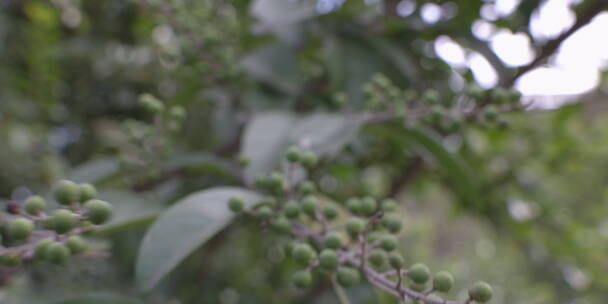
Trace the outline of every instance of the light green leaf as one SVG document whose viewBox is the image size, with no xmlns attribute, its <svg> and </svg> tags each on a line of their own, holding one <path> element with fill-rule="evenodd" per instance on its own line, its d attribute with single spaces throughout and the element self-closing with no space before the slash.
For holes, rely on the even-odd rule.
<svg viewBox="0 0 608 304">
<path fill-rule="evenodd" d="M 94 183 L 98 181 L 106 178 L 118 172 L 119 165 L 117 160 L 112 158 L 102 158 L 100 159 L 96 159 L 83 164 L 73 169 L 68 176 L 68 180 L 69 179 L 76 182 L 85 183 Z"/>
<path fill-rule="evenodd" d="M 248 207 L 261 199 L 260 195 L 247 189 L 235 187 L 219 187 L 193 193 L 179 201 L 161 215 L 155 223 L 151 226 L 143 240 L 139 250 L 136 266 L 135 275 L 138 288 L 143 291 L 148 291 L 158 284 L 160 280 L 176 267 L 180 262 L 228 224 L 233 219 L 234 215 L 227 207 L 227 202 L 231 197 L 238 196 L 243 198 Z"/>
<path fill-rule="evenodd" d="M 153 220 L 163 209 L 163 204 L 154 198 L 144 194 L 138 194 L 129 192 L 111 191 L 103 191 L 99 193 L 99 198 L 112 203 L 114 210 L 112 219 L 106 224 L 99 229 L 95 231 L 95 235 L 103 235 L 134 226 L 147 223 Z"/>
<path fill-rule="evenodd" d="M 72 297 L 57 301 L 49 302 L 55 304 L 143 304 L 143 301 L 129 297 L 111 293 L 99 292 L 95 292 L 84 295 Z"/>
<path fill-rule="evenodd" d="M 250 10 L 250 14 L 262 22 L 264 25 L 274 27 L 280 27 L 299 22 L 313 17 L 317 15 L 314 1 L 297 1 L 275 0 L 255 0 L 251 5 Z"/>
<path fill-rule="evenodd" d="M 298 88 L 299 78 L 296 56 L 294 50 L 284 44 L 276 43 L 270 45 L 264 46 L 256 50 L 242 61 L 243 67 L 251 76 L 260 81 L 275 87 L 287 94 L 294 94 Z"/>
<path fill-rule="evenodd" d="M 288 133 L 288 141 L 291 143 L 301 143 L 320 155 L 332 155 L 340 151 L 344 145 L 348 143 L 356 134 L 362 121 L 358 116 L 340 115 L 325 113 L 317 113 L 311 115 L 299 118 L 290 129 Z"/>
</svg>

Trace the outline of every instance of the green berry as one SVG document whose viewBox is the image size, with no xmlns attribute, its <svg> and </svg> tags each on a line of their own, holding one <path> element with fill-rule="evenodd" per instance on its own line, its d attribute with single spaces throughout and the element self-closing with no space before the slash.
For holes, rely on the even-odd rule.
<svg viewBox="0 0 608 304">
<path fill-rule="evenodd" d="M 346 229 L 349 234 L 354 237 L 360 234 L 365 228 L 365 222 L 363 219 L 354 217 L 350 219 L 349 219 L 347 223 L 346 224 Z"/>
<path fill-rule="evenodd" d="M 7 253 L 1 256 L 0 257 L 0 264 L 4 265 L 6 267 L 14 267 L 18 266 L 21 262 L 21 256 L 17 253 Z"/>
<path fill-rule="evenodd" d="M 77 221 L 73 214 L 69 210 L 61 209 L 57 209 L 50 218 L 50 225 L 53 230 L 60 234 L 65 233 L 73 229 L 77 222 Z"/>
<path fill-rule="evenodd" d="M 293 284 L 297 287 L 303 289 L 308 288 L 311 286 L 312 282 L 312 275 L 310 271 L 308 270 L 302 270 L 293 274 L 292 279 Z"/>
<path fill-rule="evenodd" d="M 61 180 L 58 184 L 55 189 L 55 197 L 57 202 L 63 205 L 71 205 L 71 204 L 79 201 L 80 197 L 80 187 L 75 183 L 71 181 L 65 180 Z"/>
<path fill-rule="evenodd" d="M 289 147 L 288 148 L 285 155 L 286 159 L 290 162 L 296 162 L 300 161 L 301 156 L 301 152 L 299 148 L 298 147 L 294 145 Z"/>
<path fill-rule="evenodd" d="M 387 212 L 391 212 L 396 210 L 397 206 L 397 204 L 395 200 L 391 199 L 385 199 L 382 203 L 382 207 L 383 211 Z"/>
<path fill-rule="evenodd" d="M 287 234 L 291 232 L 291 223 L 288 218 L 283 217 L 279 217 L 272 223 L 272 227 L 276 230 L 275 231 L 279 233 L 283 233 Z"/>
<path fill-rule="evenodd" d="M 473 99 L 477 100 L 481 100 L 484 96 L 485 95 L 485 91 L 477 86 L 473 85 L 468 88 L 466 93 Z"/>
<path fill-rule="evenodd" d="M 509 93 L 506 89 L 502 88 L 495 88 L 491 93 L 492 97 L 492 101 L 501 104 L 507 103 L 510 99 L 510 97 Z"/>
<path fill-rule="evenodd" d="M 338 255 L 337 255 L 336 251 L 335 251 L 331 249 L 325 249 L 320 253 L 319 258 L 319 265 L 322 269 L 328 271 L 334 271 L 339 263 Z"/>
<path fill-rule="evenodd" d="M 394 213 L 389 213 L 391 214 L 385 214 L 381 222 L 383 227 L 384 227 L 388 230 L 393 233 L 399 232 L 402 228 L 402 224 L 401 219 L 399 215 Z"/>
<path fill-rule="evenodd" d="M 272 209 L 268 206 L 262 206 L 256 210 L 256 218 L 262 221 L 264 221 L 269 219 L 272 217 L 273 213 Z"/>
<path fill-rule="evenodd" d="M 397 247 L 398 242 L 396 237 L 391 235 L 384 235 L 380 240 L 380 247 L 386 251 L 390 252 L 391 251 L 395 250 Z"/>
<path fill-rule="evenodd" d="M 268 178 L 263 176 L 257 176 L 255 180 L 255 187 L 261 190 L 269 190 L 270 188 L 270 182 Z"/>
<path fill-rule="evenodd" d="M 361 200 L 360 212 L 365 215 L 369 216 L 375 213 L 375 212 L 377 208 L 377 204 L 375 199 L 371 197 L 366 197 Z"/>
<path fill-rule="evenodd" d="M 303 166 L 309 169 L 313 168 L 317 164 L 318 160 L 316 155 L 314 152 L 310 151 L 303 151 L 301 155 L 301 161 Z"/>
<path fill-rule="evenodd" d="M 55 243 L 48 245 L 45 256 L 47 261 L 48 261 L 53 264 L 61 264 L 65 263 L 70 256 L 70 250 L 64 245 L 60 243 Z"/>
<path fill-rule="evenodd" d="M 384 233 L 382 233 L 378 231 L 372 231 L 367 234 L 367 241 L 370 242 L 375 242 L 380 240 L 384 237 Z"/>
<path fill-rule="evenodd" d="M 454 283 L 454 280 L 451 274 L 447 272 L 439 272 L 434 276 L 433 281 L 433 288 L 438 291 L 441 292 L 448 292 L 452 287 Z"/>
<path fill-rule="evenodd" d="M 336 218 L 337 218 L 339 212 L 337 208 L 335 206 L 331 205 L 328 205 L 323 208 L 322 212 L 325 219 L 330 220 L 330 221 L 335 219 Z"/>
<path fill-rule="evenodd" d="M 390 254 L 389 255 L 388 260 L 389 258 L 389 263 L 391 266 L 392 267 L 398 269 L 402 268 L 404 263 L 404 260 L 401 254 L 394 252 Z"/>
<path fill-rule="evenodd" d="M 469 291 L 469 297 L 473 300 L 477 302 L 485 302 L 489 301 L 492 297 L 493 295 L 493 291 L 492 287 L 488 284 L 484 282 L 477 282 Z"/>
<path fill-rule="evenodd" d="M 287 218 L 294 219 L 298 217 L 300 213 L 300 205 L 296 202 L 292 200 L 291 200 L 287 202 L 286 202 L 283 208 L 284 213 Z"/>
<path fill-rule="evenodd" d="M 181 106 L 174 106 L 170 108 L 170 112 L 171 118 L 172 118 L 179 121 L 184 120 L 186 116 L 186 112 L 184 108 Z"/>
<path fill-rule="evenodd" d="M 347 202 L 346 204 L 347 208 L 350 212 L 354 214 L 358 214 L 361 213 L 362 205 L 362 203 L 360 199 L 356 198 L 350 198 Z"/>
<path fill-rule="evenodd" d="M 486 120 L 489 121 L 495 121 L 498 117 L 498 111 L 496 107 L 491 105 L 490 106 L 486 106 L 483 111 L 483 115 Z"/>
<path fill-rule="evenodd" d="M 35 195 L 28 198 L 25 202 L 24 206 L 24 210 L 29 214 L 34 215 L 38 215 L 38 214 L 46 209 L 47 205 L 44 199 L 40 196 Z"/>
<path fill-rule="evenodd" d="M 425 265 L 420 263 L 416 263 L 409 268 L 407 274 L 410 279 L 415 283 L 420 284 L 424 284 L 429 280 L 430 276 L 430 272 L 429 268 Z"/>
<path fill-rule="evenodd" d="M 343 246 L 342 245 L 342 238 L 340 234 L 336 232 L 332 232 L 327 234 L 324 238 L 324 243 L 325 247 L 332 249 L 338 249 Z"/>
<path fill-rule="evenodd" d="M 282 173 L 278 172 L 274 172 L 269 176 L 268 183 L 270 188 L 273 192 L 278 193 L 283 192 L 287 187 L 287 181 L 285 177 Z"/>
<path fill-rule="evenodd" d="M 359 271 L 353 268 L 349 267 L 339 267 L 337 273 L 337 280 L 340 285 L 344 287 L 349 287 L 354 285 L 359 282 L 360 278 L 360 274 Z"/>
<path fill-rule="evenodd" d="M 244 202 L 242 198 L 240 197 L 231 197 L 228 203 L 229 207 L 230 210 L 236 213 L 243 211 L 244 207 Z"/>
<path fill-rule="evenodd" d="M 100 200 L 90 200 L 85 202 L 83 207 L 86 212 L 87 217 L 92 223 L 97 225 L 102 224 L 109 220 L 112 214 L 112 205 L 107 202 Z"/>
<path fill-rule="evenodd" d="M 77 235 L 73 235 L 73 236 L 68 237 L 66 241 L 66 245 L 72 254 L 75 255 L 79 254 L 85 251 L 88 247 L 87 241 L 81 237 Z"/>
<path fill-rule="evenodd" d="M 316 258 L 316 253 L 314 249 L 309 245 L 305 243 L 301 243 L 296 245 L 295 245 L 293 249 L 292 254 L 295 260 L 302 264 L 307 264 L 312 260 Z"/>
<path fill-rule="evenodd" d="M 299 186 L 299 192 L 304 195 L 308 195 L 312 194 L 316 191 L 316 187 L 314 183 L 310 181 L 303 181 Z"/>
<path fill-rule="evenodd" d="M 23 240 L 29 238 L 29 237 L 34 229 L 34 225 L 32 221 L 24 218 L 17 218 L 10 223 L 8 227 L 8 234 L 12 239 L 17 240 Z"/>
<path fill-rule="evenodd" d="M 368 256 L 368 259 L 371 265 L 377 268 L 379 268 L 383 267 L 386 263 L 387 259 L 387 255 L 384 251 L 375 249 L 377 250 L 372 250 Z"/>
<path fill-rule="evenodd" d="M 302 204 L 302 210 L 306 213 L 311 216 L 314 216 L 316 211 L 317 201 L 315 197 L 311 196 L 308 196 L 303 199 Z"/>
<path fill-rule="evenodd" d="M 164 111 L 164 106 L 162 102 L 154 96 L 153 95 L 148 93 L 143 93 L 145 94 L 140 95 L 139 100 L 140 105 L 142 105 L 146 110 L 156 114 L 160 113 Z"/>
<path fill-rule="evenodd" d="M 87 183 L 84 183 L 79 185 L 80 193 L 80 200 L 81 202 L 85 202 L 96 198 L 98 193 L 97 192 L 96 188 L 92 185 Z"/>
<path fill-rule="evenodd" d="M 53 244 L 54 242 L 53 240 L 49 239 L 43 239 L 37 243 L 34 251 L 34 255 L 36 259 L 42 260 L 46 259 L 46 251 L 49 245 Z"/>
<path fill-rule="evenodd" d="M 514 89 L 509 89 L 508 91 L 509 101 L 513 103 L 517 103 L 521 100 L 522 94 L 518 91 Z"/>
<path fill-rule="evenodd" d="M 245 156 L 239 156 L 238 160 L 239 166 L 243 167 L 244 168 L 248 166 L 249 166 L 250 162 L 249 158 L 248 158 Z"/>
<path fill-rule="evenodd" d="M 439 93 L 435 90 L 434 90 L 431 89 L 424 92 L 422 98 L 424 102 L 431 104 L 436 104 L 439 102 L 440 98 L 440 97 Z"/>
</svg>

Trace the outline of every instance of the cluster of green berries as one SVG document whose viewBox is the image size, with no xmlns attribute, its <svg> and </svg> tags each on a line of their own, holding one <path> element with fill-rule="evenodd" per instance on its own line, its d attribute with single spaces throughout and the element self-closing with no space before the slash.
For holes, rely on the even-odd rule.
<svg viewBox="0 0 608 304">
<path fill-rule="evenodd" d="M 47 201 L 39 195 L 30 196 L 22 205 L 12 204 L 7 205 L 8 212 L 18 216 L 4 225 L 5 234 L 14 246 L 0 249 L 0 261 L 4 266 L 14 267 L 19 265 L 21 261 L 34 259 L 47 261 L 54 264 L 61 264 L 66 262 L 69 256 L 83 253 L 88 247 L 88 243 L 80 234 L 95 226 L 105 223 L 112 217 L 112 205 L 104 201 L 97 199 L 97 190 L 93 185 L 85 183 L 79 184 L 66 180 L 61 180 L 54 189 L 54 198 L 63 208 L 55 209 L 51 214 L 47 213 Z"/>
<path fill-rule="evenodd" d="M 378 200 L 372 197 L 352 197 L 342 203 L 331 200 L 319 193 L 316 184 L 310 180 L 291 180 L 287 178 L 295 164 L 311 170 L 317 162 L 316 155 L 301 151 L 298 147 L 292 146 L 287 149 L 285 156 L 287 173 L 275 172 L 256 180 L 256 187 L 267 197 L 247 208 L 243 198 L 233 196 L 228 202 L 228 208 L 234 212 L 250 216 L 259 221 L 262 227 L 268 227 L 288 239 L 285 250 L 286 254 L 302 268 L 293 274 L 292 281 L 293 285 L 299 288 L 307 288 L 312 285 L 315 272 L 332 275 L 341 286 L 348 287 L 357 284 L 365 273 L 372 271 L 382 274 L 390 273 L 403 275 L 401 288 L 407 288 L 419 292 L 448 292 L 454 284 L 453 276 L 446 272 L 438 272 L 433 276 L 426 265 L 417 262 L 407 268 L 403 257 L 398 251 L 399 244 L 397 235 L 403 228 L 403 217 L 398 211 L 398 206 L 395 200 L 391 199 Z M 480 283 L 470 290 L 470 301 L 485 302 L 491 298 L 492 291 L 488 284 Z M 390 286 L 395 286 L 398 279 L 394 277 Z"/>
<path fill-rule="evenodd" d="M 370 81 L 364 86 L 363 90 L 366 96 L 365 103 L 365 108 L 372 111 L 383 110 L 397 107 L 399 114 L 405 114 L 405 106 L 407 102 L 415 98 L 415 92 L 410 90 L 403 90 L 391 82 L 389 78 L 382 74 L 375 74 Z"/>
<path fill-rule="evenodd" d="M 477 118 L 481 122 L 499 125 L 504 125 L 505 121 L 500 119 L 500 109 L 516 109 L 520 106 L 521 98 L 522 97 L 520 92 L 511 88 L 508 89 L 499 87 L 491 89 L 485 90 L 475 85 L 471 85 L 467 89 L 465 93 L 474 102 L 483 106 Z"/>
<path fill-rule="evenodd" d="M 179 131 L 186 116 L 186 111 L 182 106 L 176 105 L 168 107 L 159 99 L 149 93 L 145 93 L 139 96 L 139 101 L 140 105 L 145 109 L 161 118 L 163 122 L 169 130 L 174 131 Z"/>
</svg>

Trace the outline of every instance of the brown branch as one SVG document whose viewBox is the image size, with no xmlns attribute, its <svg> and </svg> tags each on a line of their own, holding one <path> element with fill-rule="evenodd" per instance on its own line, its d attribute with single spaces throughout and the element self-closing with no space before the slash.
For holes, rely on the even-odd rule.
<svg viewBox="0 0 608 304">
<path fill-rule="evenodd" d="M 564 41 L 574 33 L 587 24 L 597 15 L 608 8 L 608 0 L 597 0 L 587 9 L 578 15 L 575 23 L 568 30 L 557 37 L 549 41 L 542 46 L 540 52 L 534 60 L 529 64 L 518 69 L 516 73 L 511 80 L 507 82 L 507 86 L 511 86 L 516 82 L 519 77 L 533 69 L 543 62 L 556 52 Z"/>
</svg>

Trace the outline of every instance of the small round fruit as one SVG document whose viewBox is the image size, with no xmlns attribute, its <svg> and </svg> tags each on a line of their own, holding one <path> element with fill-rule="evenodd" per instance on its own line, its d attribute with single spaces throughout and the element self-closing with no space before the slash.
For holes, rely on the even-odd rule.
<svg viewBox="0 0 608 304">
<path fill-rule="evenodd" d="M 300 205 L 295 201 L 291 200 L 287 202 L 286 202 L 283 208 L 284 213 L 287 218 L 294 219 L 298 217 L 300 213 Z"/>
<path fill-rule="evenodd" d="M 392 267 L 398 269 L 402 268 L 404 263 L 404 260 L 401 254 L 394 252 L 389 255 L 388 259 L 391 266 Z"/>
<path fill-rule="evenodd" d="M 308 288 L 311 286 L 312 282 L 312 275 L 310 271 L 308 270 L 300 270 L 302 271 L 295 272 L 292 277 L 292 281 L 294 285 L 295 286 L 302 289 Z"/>
<path fill-rule="evenodd" d="M 335 206 L 331 205 L 328 205 L 324 207 L 322 212 L 325 219 L 330 220 L 330 221 L 335 219 L 336 218 L 337 218 L 339 212 L 337 208 Z"/>
<path fill-rule="evenodd" d="M 80 200 L 81 202 L 85 202 L 96 198 L 98 193 L 97 192 L 96 188 L 92 185 L 87 183 L 84 183 L 79 185 L 80 193 Z"/>
<path fill-rule="evenodd" d="M 18 266 L 21 262 L 21 256 L 17 253 L 7 253 L 1 256 L 0 257 L 0 264 L 1 264 L 7 267 L 14 267 Z"/>
<path fill-rule="evenodd" d="M 181 106 L 174 106 L 170 108 L 170 114 L 172 118 L 177 120 L 180 121 L 185 119 L 186 117 L 186 113 L 185 109 Z"/>
<path fill-rule="evenodd" d="M 244 208 L 244 202 L 242 198 L 240 197 L 231 197 L 228 204 L 229 205 L 229 209 L 234 212 L 237 213 L 241 212 Z"/>
<path fill-rule="evenodd" d="M 100 200 L 90 200 L 85 202 L 83 207 L 87 214 L 88 218 L 92 223 L 97 225 L 102 224 L 109 220 L 112 214 L 112 209 L 113 209 L 112 205 L 107 202 Z"/>
<path fill-rule="evenodd" d="M 452 287 L 454 283 L 454 281 L 453 277 L 450 273 L 446 272 L 439 272 L 434 276 L 433 281 L 433 288 L 438 291 L 441 292 L 448 292 Z"/>
<path fill-rule="evenodd" d="M 396 237 L 391 235 L 384 235 L 380 240 L 380 247 L 385 250 L 389 252 L 394 250 L 395 249 L 396 249 L 398 242 Z"/>
<path fill-rule="evenodd" d="M 418 284 L 424 284 L 429 280 L 430 276 L 430 272 L 429 268 L 425 265 L 420 263 L 416 263 L 409 268 L 407 274 L 410 279 L 414 282 Z"/>
<path fill-rule="evenodd" d="M 58 184 L 55 189 L 55 197 L 57 202 L 63 205 L 69 205 L 76 202 L 80 200 L 80 187 L 75 183 L 71 181 L 65 180 L 61 180 Z"/>
<path fill-rule="evenodd" d="M 54 242 L 53 240 L 49 239 L 43 239 L 37 243 L 34 251 L 34 255 L 36 259 L 42 260 L 46 259 L 46 251 L 49 245 L 53 244 Z"/>
<path fill-rule="evenodd" d="M 368 257 L 368 259 L 371 265 L 377 268 L 381 268 L 382 267 L 386 264 L 387 260 L 387 255 L 384 251 L 375 249 L 377 250 L 375 250 L 371 251 Z"/>
<path fill-rule="evenodd" d="M 354 217 L 350 219 L 349 219 L 347 223 L 346 224 L 346 229 L 349 234 L 354 237 L 361 233 L 365 228 L 365 222 L 363 219 Z"/>
<path fill-rule="evenodd" d="M 53 264 L 64 264 L 70 256 L 70 250 L 64 245 L 60 243 L 55 243 L 48 245 L 45 256 L 47 261 Z"/>
<path fill-rule="evenodd" d="M 29 237 L 34 229 L 34 225 L 32 221 L 24 218 L 17 218 L 10 223 L 8 227 L 8 233 L 11 238 L 15 240 L 23 240 L 29 238 Z"/>
<path fill-rule="evenodd" d="M 276 232 L 286 234 L 291 233 L 291 223 L 288 218 L 282 217 L 278 217 L 272 224 L 272 226 Z"/>
<path fill-rule="evenodd" d="M 316 258 L 316 253 L 313 248 L 309 245 L 305 243 L 301 243 L 295 245 L 292 252 L 292 255 L 296 261 L 300 262 L 302 264 L 307 264 L 312 260 Z"/>
<path fill-rule="evenodd" d="M 317 201 L 315 197 L 311 196 L 306 196 L 302 201 L 302 210 L 306 213 L 311 216 L 315 216 L 314 215 L 316 211 Z"/>
<path fill-rule="evenodd" d="M 62 209 L 57 209 L 49 219 L 49 222 L 52 229 L 58 233 L 61 234 L 65 233 L 73 229 L 76 224 L 76 219 L 72 213 L 68 210 Z"/>
<path fill-rule="evenodd" d="M 332 249 L 337 249 L 341 247 L 342 247 L 342 238 L 339 233 L 335 232 L 332 232 L 327 234 L 324 238 L 324 243 L 325 247 Z"/>
<path fill-rule="evenodd" d="M 316 187 L 314 183 L 310 181 L 303 181 L 299 186 L 299 192 L 304 195 L 309 195 L 315 192 L 316 191 Z"/>
<path fill-rule="evenodd" d="M 299 148 L 298 147 L 294 145 L 289 147 L 288 148 L 285 155 L 286 159 L 290 162 L 296 162 L 300 161 L 301 156 L 301 152 Z"/>
<path fill-rule="evenodd" d="M 378 241 L 379 241 L 383 238 L 385 234 L 379 231 L 372 231 L 367 234 L 367 241 L 372 243 Z"/>
<path fill-rule="evenodd" d="M 303 151 L 301 155 L 301 161 L 303 166 L 309 169 L 313 168 L 317 163 L 318 161 L 317 156 L 314 152 L 310 151 Z"/>
<path fill-rule="evenodd" d="M 350 198 L 347 202 L 346 204 L 347 208 L 350 212 L 354 214 L 358 214 L 361 213 L 361 207 L 362 203 L 360 199 L 356 198 Z"/>
<path fill-rule="evenodd" d="M 337 271 L 337 280 L 340 285 L 344 287 L 349 287 L 354 285 L 359 282 L 360 278 L 360 274 L 359 271 L 353 268 L 349 267 L 340 267 Z"/>
<path fill-rule="evenodd" d="M 363 214 L 368 216 L 374 214 L 377 208 L 377 203 L 375 199 L 371 197 L 366 197 L 361 200 L 360 212 Z"/>
<path fill-rule="evenodd" d="M 73 235 L 73 236 L 68 237 L 66 241 L 66 245 L 72 254 L 75 255 L 79 254 L 85 251 L 88 247 L 87 241 L 83 238 L 77 235 Z"/>
<path fill-rule="evenodd" d="M 397 204 L 395 200 L 391 199 L 386 199 L 382 202 L 381 209 L 382 207 L 383 211 L 388 212 L 395 211 L 397 207 Z"/>
<path fill-rule="evenodd" d="M 270 207 L 266 206 L 262 206 L 256 210 L 256 218 L 263 221 L 270 219 L 271 216 L 272 218 L 273 213 L 272 209 Z"/>
<path fill-rule="evenodd" d="M 381 221 L 383 227 L 384 227 L 388 230 L 393 233 L 399 232 L 400 231 L 402 227 L 402 223 L 400 218 L 398 214 L 390 213 L 392 214 L 387 214 L 383 216 L 382 223 Z"/>
<path fill-rule="evenodd" d="M 338 255 L 337 255 L 336 251 L 335 251 L 331 249 L 325 249 L 320 253 L 319 258 L 319 265 L 322 269 L 328 271 L 334 271 L 339 263 Z"/>
<path fill-rule="evenodd" d="M 272 173 L 271 173 L 268 179 L 268 184 L 270 189 L 275 192 L 277 193 L 281 192 L 286 189 L 287 185 L 287 181 L 283 173 L 278 172 L 274 172 Z"/>
<path fill-rule="evenodd" d="M 491 286 L 487 283 L 485 282 L 477 282 L 469 291 L 469 297 L 473 300 L 477 302 L 486 302 L 490 300 L 492 298 L 493 294 L 493 290 Z"/>
<path fill-rule="evenodd" d="M 46 209 L 47 205 L 44 199 L 40 196 L 35 195 L 28 198 L 25 202 L 24 206 L 24 210 L 29 214 L 34 215 L 38 215 L 38 214 Z"/>
</svg>

